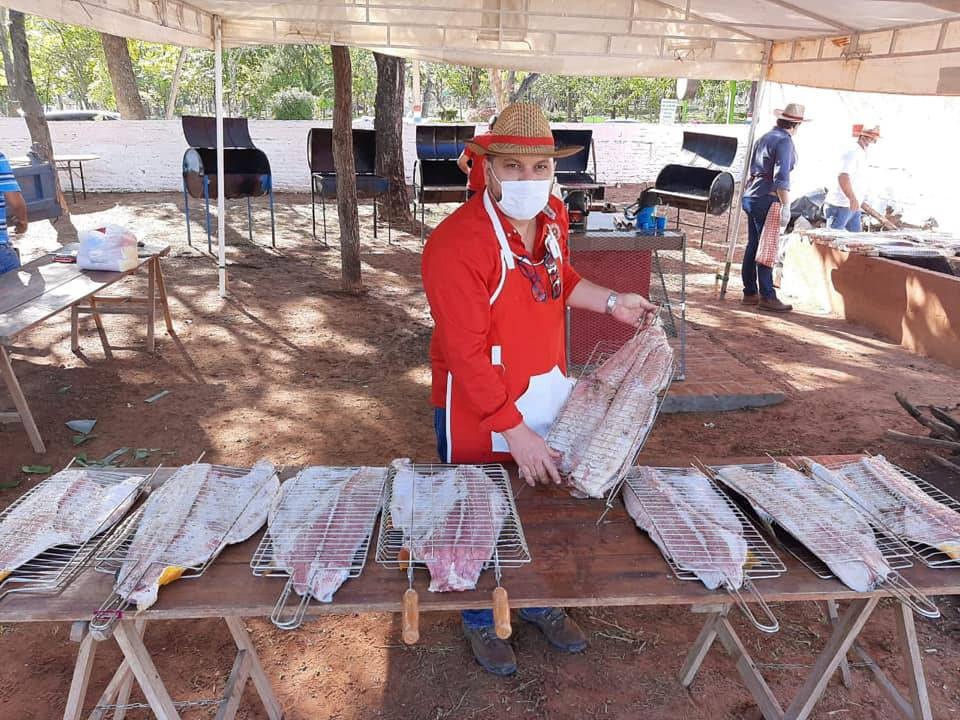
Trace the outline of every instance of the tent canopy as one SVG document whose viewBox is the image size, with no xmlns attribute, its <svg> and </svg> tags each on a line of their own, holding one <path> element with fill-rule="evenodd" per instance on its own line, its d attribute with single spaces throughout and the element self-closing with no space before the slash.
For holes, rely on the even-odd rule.
<svg viewBox="0 0 960 720">
<path fill-rule="evenodd" d="M 214 17 L 221 17 L 224 46 L 294 43 L 345 44 L 412 58 L 574 75 L 617 75 L 759 80 L 762 76 L 784 83 L 848 90 L 937 95 L 960 95 L 960 0 L 705 0 L 592 0 L 585 2 L 542 0 L 198 0 L 7 0 L 8 7 L 137 39 L 213 49 Z"/>
</svg>

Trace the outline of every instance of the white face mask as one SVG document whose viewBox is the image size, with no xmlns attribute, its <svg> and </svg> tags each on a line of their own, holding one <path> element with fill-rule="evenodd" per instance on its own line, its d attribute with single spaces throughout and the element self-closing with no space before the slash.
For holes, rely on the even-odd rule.
<svg viewBox="0 0 960 720">
<path fill-rule="evenodd" d="M 503 212 L 509 217 L 521 220 L 532 220 L 547 205 L 552 187 L 553 180 L 538 180 L 504 181 L 498 178 L 491 167 L 490 173 L 498 180 L 501 187 L 501 198 L 498 203 Z"/>
</svg>

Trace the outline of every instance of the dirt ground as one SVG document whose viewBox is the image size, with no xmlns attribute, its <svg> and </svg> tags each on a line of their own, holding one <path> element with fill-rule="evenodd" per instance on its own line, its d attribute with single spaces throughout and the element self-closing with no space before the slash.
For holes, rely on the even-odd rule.
<svg viewBox="0 0 960 720">
<path fill-rule="evenodd" d="M 113 361 L 105 360 L 91 323 L 82 325 L 82 357 L 70 353 L 68 315 L 61 313 L 18 340 L 23 352 L 14 363 L 49 449 L 36 457 L 19 427 L 9 426 L 0 436 L 0 506 L 5 506 L 37 480 L 19 469 L 35 462 L 62 468 L 77 451 L 63 422 L 76 418 L 97 418 L 96 437 L 78 449 L 97 459 L 121 447 L 154 449 L 145 463 L 188 463 L 205 451 L 209 461 L 243 465 L 265 456 L 280 464 L 380 464 L 400 455 L 431 462 L 435 456 L 426 350 L 432 328 L 419 277 L 420 238 L 395 233 L 393 246 L 372 238 L 370 208 L 362 207 L 364 296 L 356 298 L 339 293 L 339 251 L 311 237 L 309 197 L 282 194 L 277 199 L 277 250 L 269 248 L 269 215 L 261 205 L 255 212 L 255 244 L 248 243 L 243 206 L 228 207 L 230 299 L 218 299 L 216 273 L 196 214 L 192 249 L 187 246 L 179 195 L 97 194 L 73 206 L 76 226 L 92 228 L 106 221 L 130 224 L 142 238 L 174 246 L 164 268 L 178 337 L 159 336 L 157 354 L 117 349 Z M 261 619 L 247 622 L 288 719 L 439 718 L 758 718 L 758 713 L 727 655 L 714 649 L 689 691 L 675 679 L 686 650 L 699 630 L 699 618 L 683 609 L 573 609 L 592 644 L 584 656 L 557 656 L 539 634 L 518 623 L 514 639 L 521 670 L 512 679 L 494 679 L 475 666 L 453 614 L 424 617 L 421 643 L 411 649 L 400 644 L 398 618 L 386 615 L 331 617 L 311 622 L 295 632 L 283 632 Z M 884 429 L 919 430 L 892 399 L 896 388 L 918 403 L 957 404 L 956 370 L 901 350 L 864 329 L 804 309 L 785 317 L 764 315 L 740 305 L 738 279 L 724 302 L 714 294 L 714 269 L 721 250 L 713 235 L 702 252 L 692 252 L 690 324 L 773 380 L 788 397 L 783 404 L 758 411 L 661 416 L 643 456 L 649 462 L 687 464 L 693 455 L 714 458 L 763 454 L 881 452 L 918 473 L 928 470 L 921 452 L 883 439 Z M 67 625 L 0 625 L 0 717 L 21 720 L 61 716 L 76 650 Z M 176 700 L 202 699 L 222 689 L 234 655 L 227 627 L 213 621 L 154 623 L 145 638 Z M 779 607 L 783 630 L 767 638 L 734 621 L 781 701 L 788 702 L 827 635 L 823 608 L 811 603 Z M 942 620 L 918 622 L 921 653 L 936 717 L 947 718 L 960 711 L 960 619 L 955 601 L 941 599 Z M 812 716 L 821 720 L 887 718 L 896 715 L 863 668 L 854 668 L 854 687 L 848 691 L 833 680 Z M 866 647 L 894 676 L 901 670 L 892 607 L 882 605 L 861 637 Z M 113 345 L 137 348 L 143 331 L 131 317 L 110 317 L 106 329 Z M 120 654 L 113 643 L 103 644 L 91 680 L 91 695 L 100 694 Z M 20 243 L 28 258 L 56 246 L 55 232 L 41 222 Z M 265 718 L 249 688 L 240 718 Z M 637 188 L 622 188 L 615 199 L 635 199 Z M 143 401 L 163 389 L 171 393 L 151 405 Z M 133 710 L 128 718 L 149 717 L 145 710 Z"/>
</svg>

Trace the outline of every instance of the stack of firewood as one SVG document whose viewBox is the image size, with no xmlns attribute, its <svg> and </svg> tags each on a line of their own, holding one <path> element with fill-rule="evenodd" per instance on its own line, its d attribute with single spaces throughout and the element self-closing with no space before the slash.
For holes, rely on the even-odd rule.
<svg viewBox="0 0 960 720">
<path fill-rule="evenodd" d="M 928 436 L 918 436 L 887 429 L 885 435 L 889 438 L 937 449 L 939 453 L 928 450 L 924 453 L 933 461 L 960 474 L 960 464 L 943 456 L 944 452 L 955 456 L 960 455 L 960 417 L 955 410 L 934 406 L 926 406 L 929 416 L 925 415 L 920 406 L 913 405 L 900 392 L 896 392 L 895 397 L 900 405 L 921 425 L 929 431 Z"/>
</svg>

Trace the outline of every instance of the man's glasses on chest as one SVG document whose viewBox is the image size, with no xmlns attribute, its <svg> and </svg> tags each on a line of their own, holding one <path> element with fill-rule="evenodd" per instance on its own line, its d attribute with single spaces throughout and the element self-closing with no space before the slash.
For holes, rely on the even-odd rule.
<svg viewBox="0 0 960 720">
<path fill-rule="evenodd" d="M 525 257 L 517 257 L 517 266 L 521 273 L 530 281 L 533 295 L 536 302 L 545 302 L 548 297 L 547 291 L 543 286 L 537 265 Z M 547 271 L 550 287 L 550 297 L 555 300 L 561 296 L 562 288 L 559 270 L 556 260 L 548 247 L 545 253 L 544 259 L 542 263 Z"/>
</svg>

